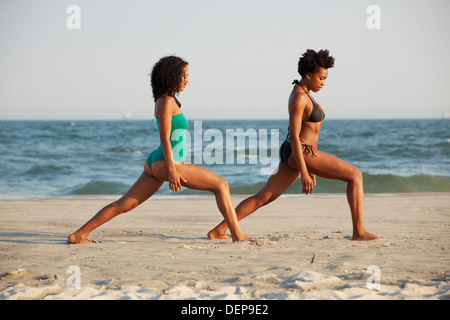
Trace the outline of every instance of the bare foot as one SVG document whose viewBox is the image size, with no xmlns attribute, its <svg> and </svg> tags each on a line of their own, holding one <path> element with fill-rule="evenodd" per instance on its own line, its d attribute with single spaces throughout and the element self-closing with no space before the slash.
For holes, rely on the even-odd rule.
<svg viewBox="0 0 450 320">
<path fill-rule="evenodd" d="M 232 242 L 248 241 L 252 239 L 248 237 L 244 234 L 237 236 L 234 238 L 225 233 L 219 232 L 218 230 L 214 229 L 208 233 L 208 237 L 211 239 L 231 239 L 234 241 Z"/>
<path fill-rule="evenodd" d="M 240 235 L 242 236 L 236 236 L 236 240 L 235 238 L 233 238 L 233 242 L 249 241 L 252 240 L 252 239 L 248 237 L 244 234 Z"/>
<path fill-rule="evenodd" d="M 89 240 L 76 234 L 77 233 L 74 233 L 68 236 L 68 242 L 72 244 L 84 244 L 95 243 L 99 243 L 102 241 L 93 240 Z"/>
<path fill-rule="evenodd" d="M 230 238 L 232 237 L 225 233 L 221 233 L 214 229 L 207 234 L 207 236 L 211 239 L 232 239 Z"/>
<path fill-rule="evenodd" d="M 381 237 L 379 237 L 370 233 L 366 231 L 364 234 L 360 235 L 354 235 L 352 238 L 352 240 L 357 241 L 367 241 L 377 239 L 384 239 Z"/>
</svg>

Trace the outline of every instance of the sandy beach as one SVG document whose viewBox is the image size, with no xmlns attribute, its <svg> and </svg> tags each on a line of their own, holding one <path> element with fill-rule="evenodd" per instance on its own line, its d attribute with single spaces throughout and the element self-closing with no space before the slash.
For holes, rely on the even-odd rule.
<svg viewBox="0 0 450 320">
<path fill-rule="evenodd" d="M 131 212 L 120 216 L 94 231 L 89 237 L 101 242 L 87 245 L 67 244 L 67 235 L 76 230 L 101 208 L 117 197 L 60 197 L 24 200 L 0 200 L 0 299 L 78 299 L 138 299 L 167 300 L 180 299 L 235 300 L 366 299 L 450 299 L 450 193 L 423 193 L 419 194 L 366 194 L 365 199 L 365 224 L 368 231 L 384 238 L 368 242 L 351 242 L 351 220 L 345 194 L 319 194 L 311 196 L 284 196 L 242 221 L 240 226 L 253 241 L 233 243 L 229 240 L 211 240 L 206 237 L 207 232 L 222 220 L 213 197 L 201 196 L 195 198 L 163 197 L 149 200 Z M 235 206 L 246 197 L 232 196 Z"/>
</svg>

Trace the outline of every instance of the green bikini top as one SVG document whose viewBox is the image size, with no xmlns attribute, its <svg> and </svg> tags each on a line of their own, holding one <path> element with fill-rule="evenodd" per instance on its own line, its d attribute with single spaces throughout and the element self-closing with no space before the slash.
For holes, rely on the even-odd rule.
<svg viewBox="0 0 450 320">
<path fill-rule="evenodd" d="M 171 137 L 172 139 L 172 134 L 175 130 L 180 129 L 184 129 L 184 130 L 188 129 L 188 122 L 183 113 L 178 114 L 172 115 L 172 120 Z M 181 104 L 177 99 L 176 97 L 173 97 L 175 100 L 180 109 L 181 109 Z M 160 128 L 159 125 L 159 121 L 158 117 L 155 117 L 156 119 L 158 130 L 158 132 Z"/>
<path fill-rule="evenodd" d="M 175 130 L 179 129 L 183 129 L 184 130 L 188 129 L 188 122 L 183 113 L 179 113 L 179 114 L 172 115 L 172 122 L 171 135 Z M 159 125 L 159 120 L 157 116 L 156 119 L 157 124 L 158 128 L 158 132 L 160 128 Z"/>
<path fill-rule="evenodd" d="M 188 122 L 186 118 L 183 113 L 172 115 L 171 130 L 171 134 L 170 139 L 173 150 L 178 152 L 183 159 L 180 161 L 183 161 L 186 156 L 185 148 L 187 148 L 186 135 L 186 131 L 188 128 Z M 158 131 L 160 130 L 159 121 L 158 117 L 155 117 L 157 123 Z M 174 98 L 180 108 L 181 108 L 181 105 L 175 97 Z"/>
</svg>

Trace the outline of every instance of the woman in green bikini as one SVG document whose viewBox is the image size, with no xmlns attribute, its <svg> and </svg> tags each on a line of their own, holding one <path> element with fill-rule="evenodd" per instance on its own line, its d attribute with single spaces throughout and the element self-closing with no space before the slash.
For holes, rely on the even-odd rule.
<svg viewBox="0 0 450 320">
<path fill-rule="evenodd" d="M 204 168 L 191 164 L 184 163 L 186 156 L 186 145 L 185 132 L 189 124 L 180 109 L 181 105 L 175 97 L 177 93 L 183 91 L 189 80 L 189 71 L 187 62 L 177 56 L 169 56 L 161 59 L 154 65 L 151 75 L 151 84 L 155 102 L 155 114 L 160 135 L 161 145 L 150 154 L 144 166 L 144 171 L 127 193 L 118 200 L 101 209 L 98 213 L 79 229 L 67 237 L 70 243 L 92 243 L 87 238 L 88 234 L 101 225 L 119 215 L 135 208 L 154 194 L 166 180 L 170 188 L 173 192 L 181 191 L 182 186 L 199 190 L 207 190 L 213 192 L 219 209 L 229 227 L 233 241 L 250 240 L 240 228 L 230 193 L 228 183 L 221 177 Z"/>
</svg>

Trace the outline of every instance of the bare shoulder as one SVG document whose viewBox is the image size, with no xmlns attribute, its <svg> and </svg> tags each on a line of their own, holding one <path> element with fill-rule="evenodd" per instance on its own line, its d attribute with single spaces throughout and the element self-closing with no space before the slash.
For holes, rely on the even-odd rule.
<svg viewBox="0 0 450 320">
<path fill-rule="evenodd" d="M 177 105 L 174 98 L 166 95 L 161 95 L 163 96 L 158 97 L 155 104 L 155 114 L 158 118 L 163 113 L 167 114 L 168 113 L 173 114 L 176 110 Z"/>
<path fill-rule="evenodd" d="M 289 111 L 294 113 L 299 112 L 304 112 L 302 111 L 306 108 L 308 101 L 308 97 L 304 93 L 293 90 L 289 98 Z"/>
</svg>

